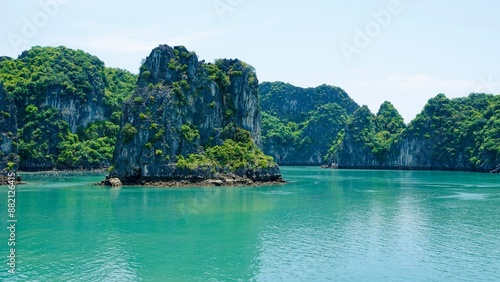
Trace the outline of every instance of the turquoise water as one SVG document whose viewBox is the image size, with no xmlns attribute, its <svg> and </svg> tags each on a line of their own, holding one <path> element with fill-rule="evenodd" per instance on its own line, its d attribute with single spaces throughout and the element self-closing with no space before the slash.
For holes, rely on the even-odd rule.
<svg viewBox="0 0 500 282">
<path fill-rule="evenodd" d="M 17 187 L 17 226 L 16 233 L 17 275 L 7 274 L 8 230 L 2 227 L 0 242 L 0 256 L 4 257 L 0 273 L 1 281 L 500 281 L 500 175 L 450 172 L 325 170 L 307 167 L 283 167 L 282 172 L 290 184 L 264 187 L 192 188 L 170 189 L 133 187 L 103 188 L 91 184 L 101 180 L 102 176 L 45 176 L 29 175 L 25 177 L 29 184 Z M 7 226 L 7 186 L 0 190 L 0 220 Z"/>
</svg>

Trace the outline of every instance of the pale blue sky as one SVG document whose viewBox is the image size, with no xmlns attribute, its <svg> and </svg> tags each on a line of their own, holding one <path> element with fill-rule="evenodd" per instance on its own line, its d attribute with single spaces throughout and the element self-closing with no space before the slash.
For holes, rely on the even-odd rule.
<svg viewBox="0 0 500 282">
<path fill-rule="evenodd" d="M 367 104 L 374 113 L 384 100 L 392 101 L 408 122 L 420 111 L 428 99 L 441 92 L 450 97 L 465 96 L 474 91 L 500 94 L 500 1 L 488 0 L 468 1 L 364 0 L 345 1 L 329 0 L 306 1 L 222 0 L 174 1 L 147 0 L 130 2 L 109 0 L 70 0 L 4 1 L 2 7 L 0 54 L 15 57 L 22 51 L 36 45 L 45 46 L 65 46 L 83 50 L 99 57 L 107 66 L 124 68 L 137 73 L 141 59 L 147 56 L 152 49 L 160 44 L 183 45 L 197 53 L 200 59 L 211 61 L 217 58 L 239 58 L 254 66 L 260 81 L 282 81 L 304 87 L 316 86 L 324 83 L 342 87 L 360 104 Z M 48 10 L 40 3 L 51 3 Z"/>
</svg>

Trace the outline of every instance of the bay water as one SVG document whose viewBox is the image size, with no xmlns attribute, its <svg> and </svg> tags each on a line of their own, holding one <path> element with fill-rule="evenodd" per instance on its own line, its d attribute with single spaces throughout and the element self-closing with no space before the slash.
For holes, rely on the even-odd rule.
<svg viewBox="0 0 500 282">
<path fill-rule="evenodd" d="M 103 175 L 22 174 L 27 184 L 16 186 L 16 275 L 8 274 L 9 238 L 7 204 L 7 186 L 0 187 L 0 219 L 3 225 L 0 233 L 1 281 L 500 281 L 500 175 L 456 172 L 348 170 L 328 170 L 311 167 L 282 167 L 282 173 L 288 184 L 272 186 L 248 187 L 153 188 L 135 187 L 108 188 L 92 185 L 103 179 Z"/>
</svg>

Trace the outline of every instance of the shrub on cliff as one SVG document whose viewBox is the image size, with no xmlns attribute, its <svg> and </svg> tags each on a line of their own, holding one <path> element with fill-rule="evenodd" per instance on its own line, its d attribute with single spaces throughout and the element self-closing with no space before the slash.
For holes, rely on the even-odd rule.
<svg viewBox="0 0 500 282">
<path fill-rule="evenodd" d="M 265 155 L 255 144 L 251 138 L 249 132 L 238 127 L 234 139 L 225 140 L 222 145 L 214 146 L 206 148 L 203 153 L 194 154 L 189 154 L 187 157 L 179 156 L 176 165 L 177 168 L 183 168 L 194 169 L 198 167 L 210 167 L 214 170 L 222 170 L 230 172 L 235 172 L 241 169 L 257 169 L 268 168 L 276 165 L 272 157 Z"/>
</svg>

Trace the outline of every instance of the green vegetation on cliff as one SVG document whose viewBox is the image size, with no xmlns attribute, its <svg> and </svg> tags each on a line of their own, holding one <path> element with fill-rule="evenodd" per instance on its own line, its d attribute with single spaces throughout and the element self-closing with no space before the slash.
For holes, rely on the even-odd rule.
<svg viewBox="0 0 500 282">
<path fill-rule="evenodd" d="M 320 165 L 329 148 L 339 132 L 345 127 L 349 117 L 359 106 L 340 88 L 323 85 L 316 88 L 310 88 L 304 89 L 280 82 L 262 83 L 260 87 L 260 94 L 262 110 L 262 136 L 264 152 L 272 156 L 281 164 L 297 165 L 310 164 Z"/>
<path fill-rule="evenodd" d="M 278 167 L 271 157 L 265 155 L 259 148 L 261 123 L 258 90 L 258 81 L 253 67 L 237 59 L 221 59 L 211 63 L 199 62 L 196 54 L 181 46 L 160 45 L 152 51 L 141 66 L 137 87 L 132 96 L 124 102 L 123 114 L 113 159 L 114 171 L 111 173 L 125 183 L 135 183 L 139 180 L 159 180 L 198 179 L 218 178 L 222 174 L 233 174 L 262 182 L 281 178 Z"/>
<path fill-rule="evenodd" d="M 106 68 L 103 62 L 96 57 L 79 50 L 74 50 L 64 47 L 36 47 L 24 52 L 16 59 L 5 59 L 0 62 L 0 81 L 4 83 L 6 92 L 14 99 L 16 105 L 19 134 L 19 151 L 21 168 L 36 169 L 45 169 L 55 167 L 65 167 L 72 168 L 83 167 L 87 168 L 98 167 L 110 162 L 116 138 L 123 100 L 130 96 L 135 85 L 136 77 L 128 71 L 118 69 Z"/>
<path fill-rule="evenodd" d="M 105 82 L 104 73 L 104 63 L 96 57 L 79 50 L 74 50 L 63 47 L 34 47 L 27 51 L 24 51 L 16 60 L 5 60 L 0 62 L 0 78 L 4 83 L 6 91 L 18 100 L 25 99 L 31 102 L 44 101 L 47 95 L 60 95 L 76 96 L 81 99 L 85 99 L 92 95 L 95 88 L 103 87 Z"/>
<path fill-rule="evenodd" d="M 375 117 L 376 133 L 371 145 L 372 147 L 372 152 L 380 164 L 384 164 L 389 156 L 391 147 L 396 140 L 397 137 L 403 132 L 406 127 L 404 120 L 392 103 L 385 101 L 381 106 Z"/>
<path fill-rule="evenodd" d="M 329 104 L 335 104 L 344 109 L 350 115 L 359 107 L 349 96 L 345 91 L 340 88 L 326 85 L 322 85 L 315 88 L 300 88 L 287 83 L 279 82 L 264 82 L 259 85 L 261 104 L 262 110 L 267 113 L 283 120 L 299 123 L 305 121 L 310 115 L 311 111 L 317 110 L 318 106 Z"/>
<path fill-rule="evenodd" d="M 326 86 L 304 89 L 280 82 L 261 84 L 262 126 L 262 136 L 264 152 L 273 156 L 281 164 L 305 164 L 338 163 L 341 167 L 380 168 L 457 169 L 461 170 L 498 171 L 500 164 L 499 96 L 483 94 L 472 94 L 465 98 L 449 99 L 445 95 L 440 94 L 429 100 L 421 113 L 407 126 L 399 113 L 390 102 L 384 102 L 375 116 L 366 106 L 360 108 L 339 88 Z"/>
<path fill-rule="evenodd" d="M 219 170 L 221 169 L 230 172 L 234 172 L 243 169 L 253 169 L 268 168 L 276 165 L 272 157 L 265 155 L 255 144 L 251 137 L 249 132 L 238 127 L 234 139 L 227 139 L 220 145 L 209 147 L 206 148 L 203 153 L 193 153 L 188 155 L 188 157 L 179 156 L 176 165 L 179 168 L 185 168 L 194 169 L 198 167 L 210 167 L 215 170 Z"/>
<path fill-rule="evenodd" d="M 105 89 L 105 102 L 110 108 L 112 112 L 112 116 L 111 117 L 114 124 L 118 123 L 121 115 L 123 102 L 131 96 L 136 86 L 137 76 L 124 69 L 112 68 L 105 68 L 105 77 L 107 83 Z"/>
<path fill-rule="evenodd" d="M 401 116 L 390 102 L 384 102 L 376 115 L 372 114 L 367 106 L 363 106 L 354 112 L 353 116 L 349 120 L 345 129 L 340 132 L 325 158 L 328 163 L 336 163 L 340 160 L 349 159 L 353 166 L 358 166 L 362 167 L 369 166 L 380 166 L 384 164 L 389 156 L 391 147 L 406 126 Z"/>
<path fill-rule="evenodd" d="M 442 169 L 475 170 L 483 171 L 496 170 L 500 164 L 500 96 L 481 94 L 471 94 L 466 98 L 448 99 L 444 94 L 440 94 L 428 101 L 421 113 L 406 127 L 402 119 L 392 105 L 386 102 L 381 107 L 379 113 L 375 116 L 369 112 L 368 108 L 364 107 L 357 111 L 350 120 L 345 131 L 339 134 L 337 141 L 333 144 L 329 152 L 328 158 L 330 162 L 335 162 L 344 167 L 370 167 Z"/>
<path fill-rule="evenodd" d="M 432 165 L 436 167 L 449 168 L 459 167 L 464 169 L 481 170 L 490 170 L 500 163 L 500 96 L 481 94 L 470 94 L 467 98 L 448 99 L 444 94 L 440 94 L 428 101 L 422 112 L 408 125 L 407 131 L 403 133 L 403 138 L 414 138 L 426 140 L 432 147 L 431 159 Z"/>
</svg>

